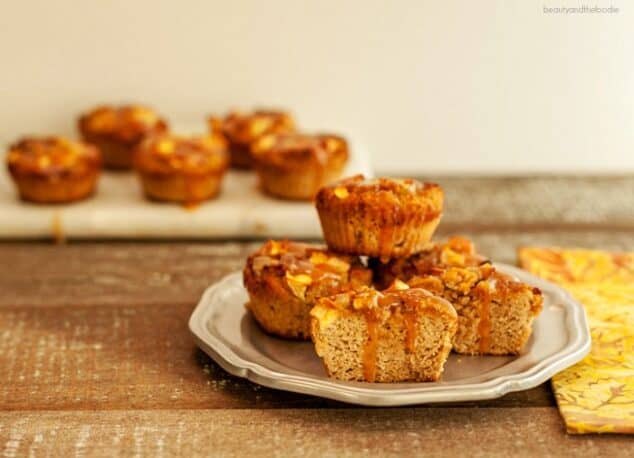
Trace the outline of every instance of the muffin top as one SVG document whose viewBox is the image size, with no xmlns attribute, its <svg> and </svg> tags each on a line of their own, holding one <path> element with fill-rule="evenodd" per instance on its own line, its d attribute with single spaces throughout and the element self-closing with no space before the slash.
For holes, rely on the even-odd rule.
<svg viewBox="0 0 634 458">
<path fill-rule="evenodd" d="M 47 176 L 66 175 L 72 174 L 80 175 L 100 167 L 101 163 L 101 155 L 97 148 L 85 143 L 73 141 L 62 137 L 52 136 L 45 137 L 26 137 L 11 145 L 7 154 L 7 164 L 10 171 L 13 175 L 17 174 Z"/>
<path fill-rule="evenodd" d="M 476 296 L 483 301 L 491 301 L 502 304 L 522 302 L 530 306 L 531 311 L 536 314 L 541 310 L 543 299 L 540 289 L 519 281 L 508 275 L 498 271 L 490 263 L 481 266 L 455 267 L 449 267 L 437 273 L 413 277 L 406 282 L 412 287 L 425 289 L 435 294 L 445 295 L 448 291 L 455 300 L 460 301 L 461 297 Z"/>
<path fill-rule="evenodd" d="M 117 107 L 104 105 L 96 108 L 80 117 L 79 122 L 80 129 L 83 135 L 96 135 L 110 138 L 118 141 L 131 143 L 141 140 L 146 134 L 157 132 L 165 132 L 167 129 L 167 123 L 154 111 L 147 107 L 139 105 L 126 105 Z"/>
<path fill-rule="evenodd" d="M 435 265 L 452 266 L 476 266 L 490 262 L 487 258 L 477 253 L 473 242 L 465 237 L 458 236 L 454 236 L 447 239 L 446 243 L 433 243 L 428 250 L 423 251 L 419 255 L 415 255 L 411 258 L 416 258 Z"/>
<path fill-rule="evenodd" d="M 456 267 L 479 266 L 490 262 L 487 258 L 477 253 L 474 244 L 464 237 L 455 236 L 450 238 L 445 242 L 431 242 L 426 249 L 408 257 L 394 258 L 385 263 L 376 258 L 370 259 L 370 264 L 377 274 L 377 280 L 380 285 L 387 286 L 396 278 L 406 281 L 415 276 L 429 274 L 450 267 Z"/>
<path fill-rule="evenodd" d="M 256 281 L 263 282 L 273 291 L 279 291 L 278 286 L 291 293 L 296 297 L 302 300 L 311 301 L 318 297 L 340 291 L 345 288 L 371 284 L 371 271 L 363 266 L 356 257 L 335 254 L 318 245 L 309 244 L 285 240 L 279 241 L 269 240 L 258 250 L 249 257 L 244 272 L 245 283 Z"/>
<path fill-rule="evenodd" d="M 324 166 L 332 161 L 345 162 L 348 157 L 348 146 L 346 141 L 341 137 L 329 134 L 320 134 L 312 135 L 300 133 L 284 133 L 280 134 L 268 134 L 261 137 L 252 144 L 251 150 L 256 161 L 261 164 L 290 169 L 300 167 L 308 163 L 317 164 Z"/>
<path fill-rule="evenodd" d="M 316 307 L 310 312 L 312 316 L 319 320 L 322 327 L 326 327 L 336 318 L 342 314 L 349 313 L 361 313 L 370 321 L 376 323 L 384 323 L 393 313 L 401 313 L 410 321 L 415 322 L 418 312 L 425 309 L 430 309 L 437 313 L 443 314 L 455 320 L 456 312 L 449 302 L 422 288 L 412 287 L 405 283 L 397 280 L 388 288 L 382 291 L 377 290 L 371 287 L 364 286 L 351 290 L 319 299 Z M 408 339 L 408 346 L 412 347 L 414 339 Z"/>
<path fill-rule="evenodd" d="M 367 179 L 362 175 L 356 175 L 341 180 L 323 188 L 317 193 L 316 202 L 318 207 L 339 204 L 369 206 L 380 206 L 393 211 L 409 207 L 415 207 L 419 211 L 425 211 L 427 219 L 432 219 L 441 214 L 443 203 L 443 191 L 439 185 L 432 183 L 423 183 L 410 178 L 400 179 L 382 177 L 378 178 Z"/>
<path fill-rule="evenodd" d="M 444 299 L 435 296 L 430 292 L 421 288 L 411 287 L 406 283 L 397 280 L 389 287 L 382 291 L 366 286 L 321 299 L 320 304 L 341 310 L 358 311 L 375 311 L 378 313 L 386 312 L 391 312 L 394 308 L 399 307 L 404 311 L 410 311 L 430 301 L 440 303 L 445 307 L 447 303 Z M 451 307 L 447 308 L 448 313 L 455 316 L 455 310 Z"/>
<path fill-rule="evenodd" d="M 209 123 L 211 132 L 218 132 L 225 136 L 231 145 L 235 145 L 244 147 L 248 147 L 256 140 L 265 134 L 276 133 L 291 132 L 295 130 L 295 124 L 291 115 L 283 111 L 265 110 L 257 110 L 251 113 L 231 112 L 225 118 L 209 117 Z"/>
<path fill-rule="evenodd" d="M 168 174 L 173 173 L 196 174 L 221 173 L 228 167 L 228 157 L 226 151 L 226 142 L 221 135 L 211 135 L 192 137 L 186 137 L 167 134 L 160 134 L 148 137 L 136 148 L 134 155 L 134 163 L 136 168 L 145 172 L 151 173 Z"/>
</svg>

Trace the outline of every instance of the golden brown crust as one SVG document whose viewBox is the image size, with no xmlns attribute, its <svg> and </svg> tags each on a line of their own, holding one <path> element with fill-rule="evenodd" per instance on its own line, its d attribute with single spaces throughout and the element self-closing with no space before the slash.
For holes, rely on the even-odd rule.
<svg viewBox="0 0 634 458">
<path fill-rule="evenodd" d="M 423 288 L 411 287 L 403 282 L 397 281 L 388 288 L 381 291 L 369 286 L 363 286 L 337 294 L 320 298 L 317 303 L 321 306 L 326 307 L 342 313 L 360 313 L 380 323 L 385 322 L 397 310 L 406 313 L 422 311 L 439 315 L 448 320 L 455 320 L 457 316 L 455 310 L 449 302 Z"/>
<path fill-rule="evenodd" d="M 288 241 L 276 241 L 270 240 L 248 258 L 243 273 L 244 283 L 250 297 L 248 307 L 259 324 L 270 333 L 289 338 L 309 339 L 309 311 L 318 298 L 338 292 L 357 285 L 366 285 L 371 283 L 371 272 L 361 264 L 357 258 L 331 253 L 319 246 Z"/>
<path fill-rule="evenodd" d="M 407 257 L 391 259 L 386 263 L 377 258 L 370 259 L 369 264 L 376 274 L 376 280 L 379 287 L 384 288 L 388 286 L 396 279 L 406 281 L 415 276 L 425 275 L 436 271 L 440 268 L 451 267 L 474 267 L 489 263 L 489 259 L 476 252 L 474 244 L 464 237 L 456 236 L 450 238 L 445 242 L 431 242 L 420 252 Z"/>
<path fill-rule="evenodd" d="M 266 134 L 254 142 L 251 149 L 256 169 L 258 173 L 263 190 L 274 197 L 298 200 L 311 200 L 320 188 L 339 178 L 348 159 L 348 149 L 347 142 L 341 137 L 329 134 L 323 134 L 311 135 L 299 133 Z"/>
<path fill-rule="evenodd" d="M 11 145 L 7 154 L 7 163 L 8 169 L 17 186 L 20 197 L 25 200 L 40 203 L 64 203 L 76 201 L 85 198 L 94 192 L 101 167 L 101 156 L 99 152 L 94 146 L 79 142 L 75 142 L 62 137 L 26 137 Z"/>
<path fill-rule="evenodd" d="M 253 164 L 251 149 L 252 144 L 262 136 L 269 134 L 295 132 L 295 124 L 291 115 L 283 111 L 267 110 L 257 110 L 251 113 L 232 112 L 223 118 L 213 116 L 208 119 L 210 132 L 222 134 L 228 140 L 231 159 L 231 166 L 241 168 L 251 168 Z"/>
<path fill-rule="evenodd" d="M 132 152 L 143 139 L 151 135 L 167 132 L 168 126 L 166 121 L 149 108 L 138 105 L 127 105 L 116 107 L 103 105 L 96 108 L 87 113 L 80 116 L 78 123 L 79 130 L 84 140 L 98 147 L 103 155 L 105 165 L 110 168 L 124 169 L 132 167 Z"/>
<path fill-rule="evenodd" d="M 189 204 L 199 202 L 215 196 L 219 192 L 221 180 L 228 166 L 228 159 L 225 139 L 217 135 L 213 135 L 198 137 L 183 137 L 166 134 L 162 134 L 147 138 L 139 145 L 134 154 L 134 166 L 140 177 L 146 196 L 154 200 L 183 202 Z"/>
<path fill-rule="evenodd" d="M 366 180 L 361 174 L 332 184 L 321 189 L 316 196 L 316 207 L 318 211 L 325 239 L 330 249 L 344 253 L 386 258 L 408 256 L 422 250 L 428 243 L 442 216 L 443 194 L 441 187 L 431 183 L 422 183 L 412 179 L 398 179 L 382 178 Z"/>
</svg>

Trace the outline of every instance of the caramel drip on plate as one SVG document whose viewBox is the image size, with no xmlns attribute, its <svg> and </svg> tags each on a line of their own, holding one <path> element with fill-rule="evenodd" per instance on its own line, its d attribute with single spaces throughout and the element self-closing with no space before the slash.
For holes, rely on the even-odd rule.
<svg viewBox="0 0 634 458">
<path fill-rule="evenodd" d="M 481 283 L 478 293 L 479 293 L 480 309 L 479 308 L 480 319 L 478 327 L 478 333 L 480 338 L 479 343 L 479 348 L 480 352 L 485 353 L 489 351 L 490 345 L 491 321 L 490 313 L 491 299 L 488 283 Z"/>
<path fill-rule="evenodd" d="M 189 210 L 195 209 L 199 202 L 196 200 L 196 194 L 195 190 L 196 190 L 195 182 L 196 178 L 191 175 L 184 175 L 185 195 L 185 200 L 182 205 Z"/>
<path fill-rule="evenodd" d="M 376 377 L 376 365 L 378 341 L 378 321 L 372 312 L 366 312 L 366 322 L 368 335 L 368 339 L 365 344 L 363 359 L 363 373 L 364 377 L 367 382 L 374 382 Z"/>
<path fill-rule="evenodd" d="M 195 174 L 184 174 L 185 195 L 185 199 L 183 203 L 183 207 L 190 211 L 197 209 L 202 204 L 205 199 L 201 197 L 201 190 L 206 182 L 206 177 Z"/>
<path fill-rule="evenodd" d="M 182 205 L 185 210 L 193 212 L 194 211 L 199 208 L 200 202 L 196 201 L 184 201 Z"/>
<path fill-rule="evenodd" d="M 52 235 L 53 238 L 56 243 L 63 243 L 65 240 L 65 236 L 60 213 L 56 211 L 53 214 L 51 223 Z"/>
</svg>

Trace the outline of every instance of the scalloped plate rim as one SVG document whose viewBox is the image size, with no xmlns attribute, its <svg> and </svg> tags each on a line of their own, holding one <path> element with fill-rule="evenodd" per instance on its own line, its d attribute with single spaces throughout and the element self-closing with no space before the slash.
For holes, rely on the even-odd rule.
<svg viewBox="0 0 634 458">
<path fill-rule="evenodd" d="M 199 347 L 227 372 L 267 387 L 312 395 L 365 406 L 398 406 L 431 403 L 485 400 L 500 397 L 510 392 L 530 389 L 546 381 L 558 372 L 580 361 L 590 351 L 591 341 L 585 309 L 568 292 L 555 285 L 518 268 L 495 262 L 497 268 L 551 293 L 558 297 L 566 312 L 565 323 L 571 337 L 566 345 L 557 352 L 537 362 L 526 370 L 499 376 L 483 382 L 458 384 L 416 383 L 397 383 L 398 388 L 377 390 L 373 388 L 373 384 L 361 382 L 343 382 L 332 379 L 314 379 L 312 374 L 300 375 L 276 371 L 244 358 L 237 354 L 207 328 L 209 317 L 213 310 L 213 296 L 226 285 L 235 283 L 242 272 L 232 272 L 206 289 L 189 319 L 189 328 Z"/>
</svg>

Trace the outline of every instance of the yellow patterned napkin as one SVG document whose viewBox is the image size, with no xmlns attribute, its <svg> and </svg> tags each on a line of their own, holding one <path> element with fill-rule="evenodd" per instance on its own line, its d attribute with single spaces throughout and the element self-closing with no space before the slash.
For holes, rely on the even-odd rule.
<svg viewBox="0 0 634 458">
<path fill-rule="evenodd" d="M 563 416 L 569 433 L 634 433 L 634 253 L 610 253 L 602 251 L 531 248 L 524 248 L 519 251 L 520 264 L 524 269 L 562 286 L 585 306 L 591 328 L 592 342 L 591 353 L 579 363 L 553 377 L 552 382 L 559 408 Z"/>
</svg>

